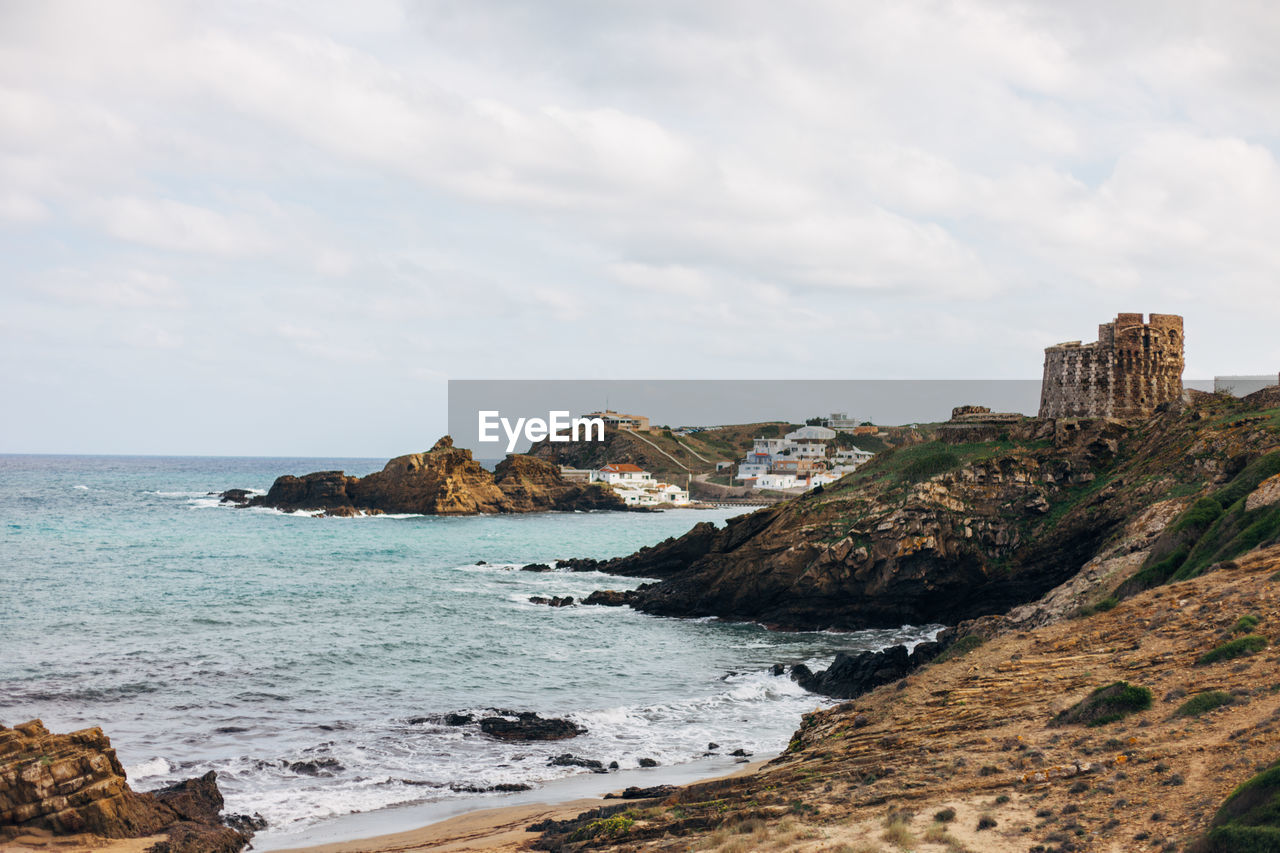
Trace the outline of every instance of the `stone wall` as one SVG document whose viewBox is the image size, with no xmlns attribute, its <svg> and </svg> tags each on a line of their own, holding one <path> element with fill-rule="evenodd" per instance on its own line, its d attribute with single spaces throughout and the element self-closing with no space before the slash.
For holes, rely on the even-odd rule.
<svg viewBox="0 0 1280 853">
<path fill-rule="evenodd" d="M 1123 313 L 1112 322 L 1099 325 L 1098 341 L 1087 344 L 1075 341 L 1046 348 L 1040 412 L 1041 418 L 1096 417 L 1127 419 L 1150 416 L 1161 403 L 1180 399 L 1182 392 L 1182 372 L 1184 363 L 1183 318 L 1177 315 L 1152 314 L 1146 323 L 1141 313 Z"/>
</svg>

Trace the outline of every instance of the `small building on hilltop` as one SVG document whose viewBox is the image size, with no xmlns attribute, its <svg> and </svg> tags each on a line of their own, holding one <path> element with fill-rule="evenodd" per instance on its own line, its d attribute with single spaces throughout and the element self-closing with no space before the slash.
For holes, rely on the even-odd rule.
<svg viewBox="0 0 1280 853">
<path fill-rule="evenodd" d="M 606 411 L 589 413 L 586 418 L 601 418 L 607 427 L 612 427 L 616 429 L 639 432 L 650 432 L 650 420 L 648 416 L 620 413 L 606 408 Z"/>
<path fill-rule="evenodd" d="M 1151 416 L 1158 406 L 1181 398 L 1184 360 L 1183 317 L 1176 315 L 1152 314 L 1146 322 L 1142 313 L 1122 313 L 1113 321 L 1099 326 L 1098 341 L 1086 344 L 1074 341 L 1046 348 L 1039 417 L 1044 418 L 1106 418 L 1127 419 Z"/>
</svg>

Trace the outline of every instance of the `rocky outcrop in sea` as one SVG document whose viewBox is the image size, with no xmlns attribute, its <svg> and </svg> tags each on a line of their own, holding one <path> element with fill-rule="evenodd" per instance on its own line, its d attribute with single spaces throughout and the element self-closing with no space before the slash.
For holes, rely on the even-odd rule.
<svg viewBox="0 0 1280 853">
<path fill-rule="evenodd" d="M 555 464 L 521 454 L 508 456 L 491 473 L 473 459 L 470 450 L 453 446 L 451 437 L 445 436 L 428 452 L 395 457 L 382 470 L 363 477 L 347 476 L 343 471 L 325 471 L 278 477 L 266 495 L 252 495 L 242 488 L 222 492 L 222 501 L 240 506 L 262 506 L 288 511 L 312 511 L 332 516 L 391 513 L 447 515 L 626 509 L 624 502 L 606 485 L 598 483 L 575 483 L 564 480 Z"/>
</svg>

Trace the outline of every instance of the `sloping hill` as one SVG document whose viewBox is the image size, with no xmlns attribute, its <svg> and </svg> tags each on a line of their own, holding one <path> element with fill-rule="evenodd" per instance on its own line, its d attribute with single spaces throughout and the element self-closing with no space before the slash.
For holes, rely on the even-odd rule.
<svg viewBox="0 0 1280 853">
<path fill-rule="evenodd" d="M 1109 611 L 1024 631 L 1012 631 L 829 710 L 806 715 L 787 752 L 756 775 L 686 787 L 663 799 L 621 806 L 617 814 L 554 827 L 537 845 L 541 849 L 856 851 L 1091 851 L 1178 850 L 1205 831 L 1218 806 L 1237 785 L 1280 756 L 1280 658 L 1274 645 L 1280 634 L 1280 546 L 1253 552 L 1208 574 L 1137 594 Z M 1092 699 L 1105 703 L 1074 722 L 1064 712 Z M 1120 681 L 1129 687 L 1094 693 Z"/>
</svg>

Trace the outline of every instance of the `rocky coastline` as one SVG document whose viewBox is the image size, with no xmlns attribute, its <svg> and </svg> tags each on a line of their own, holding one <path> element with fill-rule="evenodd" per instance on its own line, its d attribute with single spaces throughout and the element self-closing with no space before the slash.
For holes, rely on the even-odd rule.
<svg viewBox="0 0 1280 853">
<path fill-rule="evenodd" d="M 132 790 L 107 736 L 97 727 L 64 734 L 53 734 L 37 719 L 9 728 L 0 724 L 0 842 L 20 842 L 25 838 L 39 840 L 42 834 L 69 835 L 103 839 L 157 837 L 146 853 L 239 853 L 263 824 L 258 816 L 222 815 L 223 799 L 212 771 L 201 777 L 142 794 Z"/>
<path fill-rule="evenodd" d="M 239 487 L 221 492 L 221 501 L 240 507 L 267 507 L 289 512 L 305 511 L 319 515 L 344 517 L 391 513 L 438 515 L 459 515 L 561 511 L 627 510 L 626 505 L 606 484 L 569 482 L 562 478 L 556 465 L 530 456 L 510 454 L 491 473 L 473 459 L 471 450 L 454 447 L 451 437 L 445 435 L 426 453 L 409 454 L 391 459 L 382 470 L 363 477 L 348 476 L 342 471 L 313 472 L 302 476 L 286 475 L 278 477 L 264 496 Z"/>
</svg>

